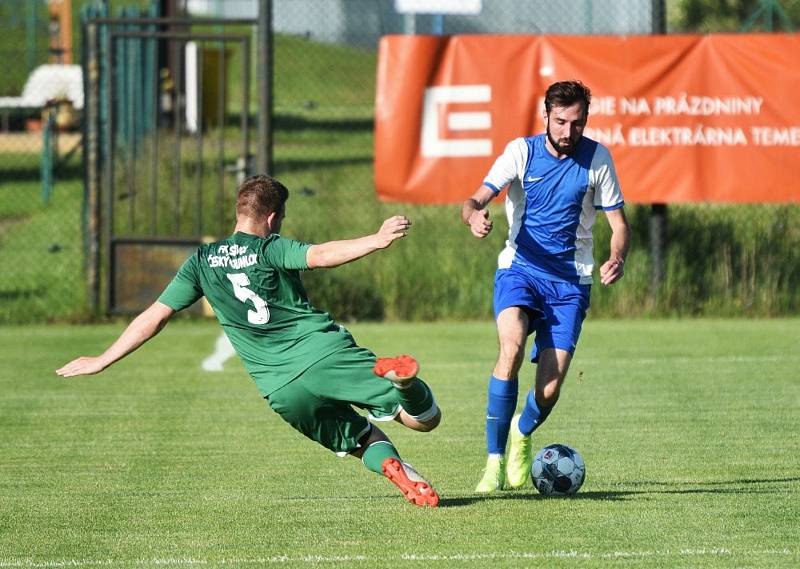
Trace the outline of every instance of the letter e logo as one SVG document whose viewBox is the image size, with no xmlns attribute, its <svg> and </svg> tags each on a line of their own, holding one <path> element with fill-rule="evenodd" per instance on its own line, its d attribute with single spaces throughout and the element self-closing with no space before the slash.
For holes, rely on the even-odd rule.
<svg viewBox="0 0 800 569">
<path fill-rule="evenodd" d="M 448 139 L 441 136 L 439 120 L 439 106 L 451 103 L 489 103 L 491 99 L 491 87 L 487 85 L 465 85 L 463 86 L 443 86 L 426 88 L 424 94 L 421 139 L 421 153 L 425 158 L 488 156 L 492 155 L 492 142 L 490 138 L 468 138 Z M 447 129 L 451 131 L 463 131 L 488 130 L 491 126 L 491 114 L 485 111 L 476 112 L 447 112 L 446 117 Z"/>
</svg>

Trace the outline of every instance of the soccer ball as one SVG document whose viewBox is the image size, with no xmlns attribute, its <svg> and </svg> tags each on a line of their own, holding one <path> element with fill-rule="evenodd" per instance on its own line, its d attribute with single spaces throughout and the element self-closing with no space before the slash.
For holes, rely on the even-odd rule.
<svg viewBox="0 0 800 569">
<path fill-rule="evenodd" d="M 564 444 L 551 444 L 538 451 L 533 460 L 531 470 L 531 475 L 533 483 L 540 493 L 546 496 L 561 496 L 575 494 L 583 484 L 585 477 L 585 463 L 580 454 L 574 449 Z"/>
</svg>

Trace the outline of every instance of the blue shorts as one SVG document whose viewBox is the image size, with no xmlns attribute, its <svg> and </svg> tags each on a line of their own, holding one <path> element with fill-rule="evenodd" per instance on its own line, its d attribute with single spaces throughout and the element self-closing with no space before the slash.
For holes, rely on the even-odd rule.
<svg viewBox="0 0 800 569">
<path fill-rule="evenodd" d="M 502 310 L 511 307 L 522 307 L 528 309 L 530 320 L 528 334 L 535 333 L 535 341 L 531 353 L 531 361 L 537 362 L 539 351 L 548 348 L 555 348 L 574 353 L 590 301 L 591 284 L 584 285 L 553 281 L 534 276 L 527 272 L 512 265 L 512 268 L 496 270 L 494 290 L 494 313 L 496 319 Z"/>
</svg>

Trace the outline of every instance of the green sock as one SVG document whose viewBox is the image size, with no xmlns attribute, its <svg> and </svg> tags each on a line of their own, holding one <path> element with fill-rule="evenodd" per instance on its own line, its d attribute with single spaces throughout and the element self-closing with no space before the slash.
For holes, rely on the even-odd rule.
<svg viewBox="0 0 800 569">
<path fill-rule="evenodd" d="M 409 382 L 408 386 L 402 389 L 398 388 L 401 404 L 404 410 L 409 414 L 416 417 L 421 415 L 430 410 L 433 404 L 433 396 L 431 390 L 421 379 L 417 378 L 416 381 Z"/>
<path fill-rule="evenodd" d="M 392 443 L 388 441 L 376 441 L 368 446 L 362 456 L 362 461 L 368 469 L 379 474 L 383 474 L 381 466 L 386 458 L 395 458 L 401 460 L 399 455 L 396 449 Z"/>
</svg>

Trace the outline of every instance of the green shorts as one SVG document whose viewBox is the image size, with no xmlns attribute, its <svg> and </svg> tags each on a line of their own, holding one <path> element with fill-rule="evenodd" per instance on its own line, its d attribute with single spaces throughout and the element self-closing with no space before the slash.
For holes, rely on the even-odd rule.
<svg viewBox="0 0 800 569">
<path fill-rule="evenodd" d="M 370 350 L 356 346 L 339 351 L 324 358 L 310 367 L 300 376 L 270 394 L 267 399 L 272 409 L 297 430 L 306 436 L 338 454 L 344 455 L 358 448 L 360 439 L 369 432 L 370 424 L 366 417 L 357 413 L 353 407 L 365 410 L 377 421 L 392 420 L 401 411 L 398 393 L 391 382 L 377 376 L 373 372 L 376 357 Z"/>
</svg>

